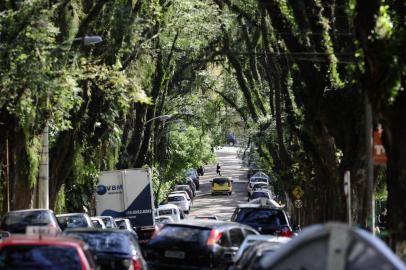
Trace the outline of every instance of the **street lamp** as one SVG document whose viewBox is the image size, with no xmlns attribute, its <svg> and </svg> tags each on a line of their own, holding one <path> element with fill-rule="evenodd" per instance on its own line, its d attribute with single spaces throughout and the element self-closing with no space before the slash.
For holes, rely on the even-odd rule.
<svg viewBox="0 0 406 270">
<path fill-rule="evenodd" d="M 38 207 L 40 208 L 49 209 L 49 120 L 47 117 L 42 135 L 42 142 L 41 159 L 39 176 L 38 189 Z M 88 46 L 97 44 L 103 41 L 102 36 L 87 36 L 76 38 L 63 42 L 62 45 L 66 43 L 71 42 L 82 41 L 84 46 Z M 48 109 L 49 97 L 49 93 L 46 102 L 46 106 Z"/>
</svg>

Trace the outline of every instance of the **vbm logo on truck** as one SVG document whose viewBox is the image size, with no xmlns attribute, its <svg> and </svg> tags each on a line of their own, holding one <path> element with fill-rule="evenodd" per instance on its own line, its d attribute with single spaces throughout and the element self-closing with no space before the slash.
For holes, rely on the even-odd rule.
<svg viewBox="0 0 406 270">
<path fill-rule="evenodd" d="M 98 185 L 96 189 L 96 191 L 98 195 L 102 195 L 107 194 L 105 193 L 112 194 L 121 193 L 123 189 L 123 185 L 106 185 L 108 186 L 102 185 Z"/>
</svg>

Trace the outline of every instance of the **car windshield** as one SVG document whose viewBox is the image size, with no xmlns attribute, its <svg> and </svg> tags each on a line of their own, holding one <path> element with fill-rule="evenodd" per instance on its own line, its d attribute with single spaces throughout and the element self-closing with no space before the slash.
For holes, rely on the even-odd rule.
<svg viewBox="0 0 406 270">
<path fill-rule="evenodd" d="M 88 227 L 89 225 L 86 218 L 82 215 L 77 215 L 73 216 L 57 216 L 58 222 L 64 227 L 69 228 L 73 228 Z"/>
<path fill-rule="evenodd" d="M 168 200 L 169 202 L 178 201 L 183 201 L 186 199 L 182 196 L 170 196 L 169 198 L 168 196 Z"/>
<path fill-rule="evenodd" d="M 270 197 L 268 193 L 266 192 L 254 192 L 251 197 L 251 199 L 262 198 L 266 198 L 270 199 Z"/>
<path fill-rule="evenodd" d="M 165 225 L 158 234 L 157 236 L 158 238 L 162 238 L 187 242 L 196 242 L 201 244 L 204 245 L 207 241 L 210 231 L 210 229 L 182 226 L 177 226 Z"/>
<path fill-rule="evenodd" d="M 37 225 L 46 225 L 50 223 L 51 219 L 50 213 L 47 211 L 35 211 L 31 212 L 11 212 L 9 213 L 4 217 L 3 224 L 4 225 L 8 226 L 16 224 Z"/>
<path fill-rule="evenodd" d="M 126 226 L 126 224 L 125 220 L 116 220 L 115 222 L 118 227 L 123 226 L 127 227 Z"/>
<path fill-rule="evenodd" d="M 271 225 L 287 225 L 287 222 L 284 215 L 282 211 L 275 209 L 268 209 L 248 208 L 243 208 L 238 211 L 235 222 L 251 223 L 255 223 Z"/>
<path fill-rule="evenodd" d="M 82 269 L 80 258 L 75 248 L 66 246 L 35 245 L 12 245 L 3 247 L 0 251 L 0 269 L 46 269 L 55 270 L 59 269 L 66 270 L 76 270 Z"/>
<path fill-rule="evenodd" d="M 86 232 L 68 232 L 67 235 L 77 238 L 82 240 L 88 244 L 91 250 L 97 253 L 113 253 L 128 254 L 132 254 L 131 243 L 127 235 L 121 233 L 115 232 L 100 232 L 96 233 Z"/>
<path fill-rule="evenodd" d="M 173 214 L 172 210 L 173 211 L 172 209 L 168 209 L 164 210 L 159 210 L 159 214 L 160 216 L 165 215 L 172 215 Z"/>
<path fill-rule="evenodd" d="M 213 178 L 213 183 L 215 183 L 221 185 L 222 185 L 229 182 L 229 179 L 227 178 L 215 178 L 214 180 Z"/>
</svg>

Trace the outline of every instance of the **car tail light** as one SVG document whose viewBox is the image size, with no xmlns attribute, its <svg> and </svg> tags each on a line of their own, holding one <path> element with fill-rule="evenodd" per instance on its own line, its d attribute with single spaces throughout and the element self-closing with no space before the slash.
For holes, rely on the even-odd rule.
<svg viewBox="0 0 406 270">
<path fill-rule="evenodd" d="M 133 268 L 131 269 L 136 270 L 141 270 L 142 268 L 142 264 L 140 258 L 136 257 L 135 255 L 132 259 L 132 266 Z"/>
<path fill-rule="evenodd" d="M 284 228 L 283 228 L 279 234 L 279 236 L 288 237 L 293 237 L 293 231 L 286 227 Z"/>
<path fill-rule="evenodd" d="M 215 230 L 211 230 L 210 234 L 207 241 L 207 246 L 211 246 L 215 245 L 218 240 L 222 237 L 222 233 L 214 229 Z"/>
</svg>

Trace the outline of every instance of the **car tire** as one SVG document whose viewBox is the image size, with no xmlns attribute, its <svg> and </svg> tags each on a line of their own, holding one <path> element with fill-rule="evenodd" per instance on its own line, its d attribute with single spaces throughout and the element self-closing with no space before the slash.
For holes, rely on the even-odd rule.
<svg viewBox="0 0 406 270">
<path fill-rule="evenodd" d="M 215 195 L 212 191 L 211 195 L 214 196 Z"/>
<path fill-rule="evenodd" d="M 229 192 L 230 197 L 232 194 L 232 192 Z"/>
</svg>

